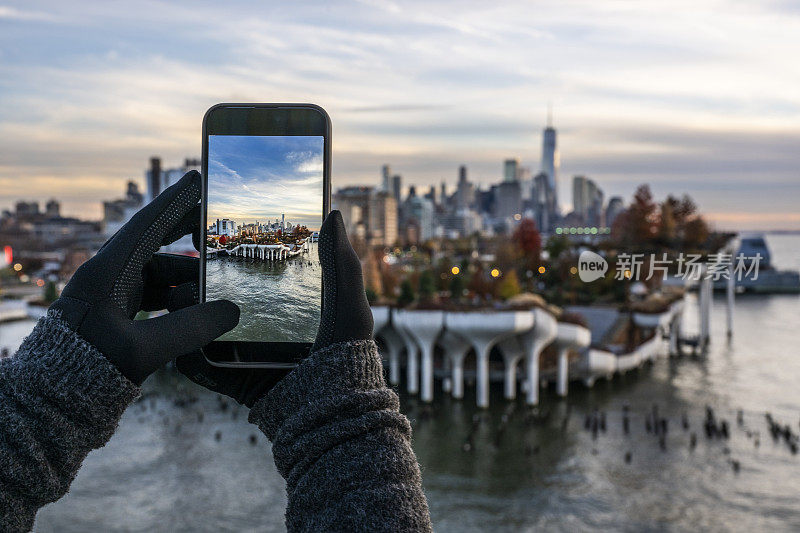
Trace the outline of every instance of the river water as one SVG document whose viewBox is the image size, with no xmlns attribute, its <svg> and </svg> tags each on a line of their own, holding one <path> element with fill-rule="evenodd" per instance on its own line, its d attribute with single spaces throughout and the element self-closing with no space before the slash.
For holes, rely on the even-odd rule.
<svg viewBox="0 0 800 533">
<path fill-rule="evenodd" d="M 423 408 L 414 398 L 403 397 L 402 406 L 414 424 L 414 447 L 421 462 L 424 483 L 436 531 L 624 530 L 686 530 L 787 531 L 800 529 L 800 461 L 783 442 L 774 442 L 767 430 L 764 413 L 770 411 L 775 419 L 800 431 L 800 359 L 797 350 L 800 340 L 800 296 L 738 296 L 733 341 L 725 342 L 723 299 L 714 299 L 711 347 L 707 357 L 660 358 L 655 364 L 608 382 L 600 379 L 591 390 L 573 384 L 565 402 L 545 390 L 539 415 L 531 416 L 522 403 L 506 404 L 499 386 L 492 390 L 492 407 L 481 414 L 474 406 L 473 390 L 462 403 L 448 399 L 438 390 L 433 407 Z M 208 394 L 166 371 L 145 384 L 150 397 L 127 410 L 117 433 L 106 447 L 90 454 L 66 498 L 44 508 L 37 519 L 38 532 L 133 531 L 283 531 L 284 485 L 273 464 L 267 441 L 246 419 L 246 412 L 229 404 L 223 410 L 216 395 Z M 800 269 L 800 236 L 772 236 L 768 238 L 777 266 Z M 730 423 L 730 439 L 707 439 L 701 426 L 707 404 Z M 663 448 L 645 429 L 645 416 L 655 402 L 670 422 Z M 594 438 L 584 427 L 584 417 L 596 409 L 606 414 L 607 430 Z M 197 394 L 198 402 L 185 408 L 175 404 L 175 398 Z M 622 430 L 622 408 L 631 407 L 630 435 Z M 470 452 L 462 447 L 477 415 L 476 432 Z M 689 300 L 685 327 L 691 331 L 696 323 Z M 697 433 L 697 447 L 690 450 L 690 433 Z M 743 426 L 736 423 L 737 410 L 743 410 Z M 32 325 L 16 323 L 17 333 Z M 684 413 L 691 427 L 680 427 Z"/>
<path fill-rule="evenodd" d="M 292 258 L 280 261 L 267 261 L 230 257 L 220 257 L 206 261 L 206 283 L 207 299 L 229 299 L 238 305 L 241 311 L 240 320 L 236 328 L 222 336 L 221 340 L 288 342 L 296 341 L 313 343 L 318 327 L 320 314 L 322 273 L 318 258 L 317 243 L 309 243 L 308 251 Z"/>
</svg>

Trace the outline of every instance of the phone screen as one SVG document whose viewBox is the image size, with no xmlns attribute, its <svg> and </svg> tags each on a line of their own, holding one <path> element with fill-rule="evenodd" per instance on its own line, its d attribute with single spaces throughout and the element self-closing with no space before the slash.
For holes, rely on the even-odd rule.
<svg viewBox="0 0 800 533">
<path fill-rule="evenodd" d="M 319 325 L 321 309 L 322 273 L 317 251 L 319 231 L 323 216 L 324 136 L 208 135 L 206 228 L 205 235 L 205 292 L 207 300 L 228 299 L 239 305 L 241 312 L 238 327 L 220 337 L 220 341 L 278 342 L 313 342 Z"/>
</svg>

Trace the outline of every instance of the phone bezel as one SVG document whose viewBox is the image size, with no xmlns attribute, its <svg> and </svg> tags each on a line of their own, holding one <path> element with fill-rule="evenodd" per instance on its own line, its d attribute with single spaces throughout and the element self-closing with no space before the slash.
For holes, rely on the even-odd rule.
<svg viewBox="0 0 800 533">
<path fill-rule="evenodd" d="M 209 108 L 203 117 L 202 130 L 202 185 L 200 271 L 199 287 L 200 301 L 205 301 L 205 243 L 207 227 L 208 143 L 210 135 L 294 135 L 323 136 L 323 193 L 322 220 L 330 212 L 331 185 L 330 181 L 331 158 L 331 121 L 326 111 L 318 105 L 293 103 L 220 103 Z M 259 342 L 237 341 L 214 341 L 202 350 L 207 361 L 214 366 L 233 368 L 292 368 L 310 353 L 312 343 L 302 342 Z M 303 125 L 299 119 L 296 124 L 289 121 L 287 112 L 292 111 L 296 117 L 299 110 L 306 110 L 310 117 L 315 114 L 323 120 L 321 131 L 309 123 Z M 280 129 L 280 116 L 284 117 L 283 125 L 285 132 Z M 235 121 L 243 117 L 247 120 Z"/>
</svg>

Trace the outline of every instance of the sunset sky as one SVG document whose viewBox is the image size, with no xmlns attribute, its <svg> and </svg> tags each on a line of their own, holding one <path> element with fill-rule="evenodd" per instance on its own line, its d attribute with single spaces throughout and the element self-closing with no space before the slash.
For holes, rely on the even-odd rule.
<svg viewBox="0 0 800 533">
<path fill-rule="evenodd" d="M 20 199 L 61 198 L 66 214 L 100 218 L 102 200 L 121 196 L 126 178 L 141 182 L 149 157 L 159 154 L 168 168 L 200 153 L 202 115 L 209 106 L 222 101 L 311 102 L 325 106 L 333 121 L 333 186 L 379 183 L 380 166 L 388 162 L 407 184 L 426 185 L 444 180 L 454 186 L 459 164 L 467 164 L 472 180 L 486 184 L 502 179 L 502 160 L 514 156 L 537 171 L 548 103 L 552 103 L 561 157 L 560 202 L 570 203 L 572 175 L 589 175 L 610 195 L 630 196 L 638 183 L 650 183 L 656 195 L 690 193 L 719 228 L 800 229 L 800 6 L 790 1 L 730 1 L 394 2 L 381 0 L 305 2 L 226 1 L 160 2 L 0 1 L 0 210 Z"/>
</svg>

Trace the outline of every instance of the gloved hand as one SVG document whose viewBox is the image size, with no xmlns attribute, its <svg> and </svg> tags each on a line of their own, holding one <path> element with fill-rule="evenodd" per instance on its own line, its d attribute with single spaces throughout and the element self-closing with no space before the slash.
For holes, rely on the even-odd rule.
<svg viewBox="0 0 800 533">
<path fill-rule="evenodd" d="M 132 382 L 139 385 L 154 371 L 177 356 L 195 351 L 236 326 L 239 315 L 239 308 L 231 302 L 222 300 L 195 305 L 152 319 L 133 321 L 138 310 L 156 310 L 170 307 L 170 301 L 180 297 L 187 287 L 186 283 L 197 279 L 196 260 L 167 254 L 155 254 L 160 246 L 168 244 L 191 232 L 199 220 L 198 202 L 201 196 L 201 176 L 197 171 L 191 171 L 142 209 L 103 246 L 97 254 L 78 269 L 50 309 L 59 311 L 63 320 L 82 337 L 96 348 Z"/>
<path fill-rule="evenodd" d="M 323 299 L 321 319 L 312 353 L 336 343 L 372 339 L 373 318 L 365 293 L 360 262 L 347 237 L 340 211 L 332 211 L 325 220 L 320 231 L 318 249 L 323 278 Z M 289 370 L 251 369 L 239 369 L 215 367 L 207 362 L 200 352 L 177 358 L 177 368 L 191 380 L 213 391 L 229 396 L 249 408 L 287 374 Z"/>
</svg>

